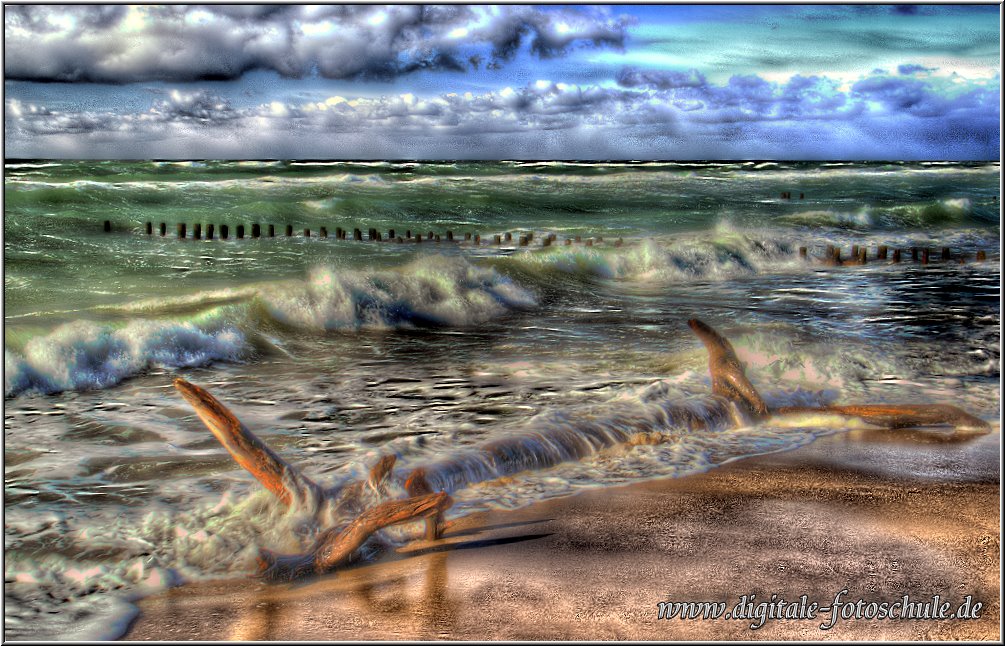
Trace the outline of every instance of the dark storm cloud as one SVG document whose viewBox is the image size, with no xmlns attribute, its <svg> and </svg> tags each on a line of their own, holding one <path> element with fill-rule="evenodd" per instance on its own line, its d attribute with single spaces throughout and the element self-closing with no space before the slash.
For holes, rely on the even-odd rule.
<svg viewBox="0 0 1005 646">
<path fill-rule="evenodd" d="M 887 77 L 871 77 L 858 82 L 852 86 L 851 92 L 852 96 L 881 103 L 890 112 L 896 114 L 908 114 L 927 118 L 945 117 L 951 113 L 968 112 L 993 111 L 997 114 L 998 92 L 985 89 L 976 89 L 950 97 L 937 93 L 925 82 L 911 78 Z"/>
<path fill-rule="evenodd" d="M 930 68 L 915 64 L 903 64 L 898 66 L 898 73 L 902 75 L 911 75 L 921 73 L 936 71 L 938 68 Z"/>
<path fill-rule="evenodd" d="M 467 70 L 477 66 L 474 49 L 482 49 L 496 67 L 510 58 L 526 44 L 530 52 L 542 58 L 559 56 L 576 47 L 622 47 L 629 18 L 612 16 L 596 6 L 550 9 L 522 6 L 323 5 L 319 6 L 278 5 L 258 6 L 211 5 L 125 6 L 52 6 L 32 5 L 9 7 L 5 14 L 5 72 L 8 79 L 39 81 L 85 81 L 113 83 L 234 79 L 253 69 L 273 70 L 286 77 L 300 78 L 315 71 L 325 78 L 389 78 L 423 69 Z"/>
<path fill-rule="evenodd" d="M 617 75 L 616 80 L 619 85 L 626 88 L 647 87 L 659 89 L 672 89 L 686 87 L 703 87 L 707 85 L 706 77 L 698 71 L 694 69 L 687 71 L 649 70 L 644 71 L 633 68 L 623 68 Z"/>
<path fill-rule="evenodd" d="M 757 75 L 734 75 L 723 85 L 710 84 L 704 76 L 695 70 L 685 72 L 663 71 L 640 71 L 628 68 L 621 71 L 617 77 L 619 85 L 626 88 L 654 90 L 680 110 L 690 112 L 705 109 L 699 119 L 704 121 L 725 123 L 739 121 L 816 118 L 839 119 L 851 116 L 860 110 L 860 106 L 851 106 L 846 95 L 838 91 L 836 82 L 822 77 L 794 75 L 786 84 L 772 83 Z"/>
<path fill-rule="evenodd" d="M 188 93 L 174 91 L 169 93 L 169 98 L 156 101 L 150 110 L 150 114 L 156 115 L 166 121 L 185 119 L 190 119 L 198 121 L 217 122 L 238 118 L 241 114 L 230 106 L 229 102 L 206 91 L 199 91 Z"/>
</svg>

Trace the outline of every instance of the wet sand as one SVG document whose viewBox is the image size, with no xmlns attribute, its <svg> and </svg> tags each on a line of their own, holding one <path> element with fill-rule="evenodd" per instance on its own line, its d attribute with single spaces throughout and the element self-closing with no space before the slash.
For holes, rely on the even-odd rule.
<svg viewBox="0 0 1005 646">
<path fill-rule="evenodd" d="M 244 578 L 185 585 L 139 602 L 141 613 L 124 638 L 130 640 L 609 640 L 1000 640 L 1000 432 L 984 435 L 912 431 L 858 431 L 825 438 L 795 451 L 742 460 L 701 475 L 598 490 L 513 511 L 476 514 L 463 519 L 439 543 L 409 546 L 380 562 L 308 582 L 270 585 Z M 832 615 L 819 611 L 816 619 L 768 620 L 754 631 L 747 619 L 657 619 L 658 601 L 721 601 L 730 612 L 743 595 L 756 594 L 755 602 L 770 600 L 773 593 L 789 602 L 803 595 L 825 607 L 845 587 L 845 601 L 929 601 L 937 594 L 955 609 L 967 594 L 983 604 L 978 620 L 839 619 L 831 630 L 819 629 Z"/>
</svg>

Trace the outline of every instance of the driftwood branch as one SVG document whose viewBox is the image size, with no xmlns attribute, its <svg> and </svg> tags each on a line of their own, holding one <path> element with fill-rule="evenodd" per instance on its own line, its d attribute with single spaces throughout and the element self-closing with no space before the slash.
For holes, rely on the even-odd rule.
<svg viewBox="0 0 1005 646">
<path fill-rule="evenodd" d="M 939 404 L 929 405 L 855 405 L 812 407 L 781 407 L 772 412 L 780 415 L 810 413 L 826 413 L 858 418 L 874 425 L 893 429 L 923 426 L 951 425 L 955 428 L 967 428 L 986 429 L 991 426 L 983 420 L 955 406 Z"/>
<path fill-rule="evenodd" d="M 386 492 L 386 486 L 393 467 L 396 461 L 396 455 L 389 454 L 382 457 L 370 470 L 367 484 L 373 491 L 379 495 L 384 495 Z"/>
<path fill-rule="evenodd" d="M 258 561 L 259 576 L 272 581 L 292 580 L 300 577 L 323 573 L 352 562 L 357 550 L 375 532 L 386 527 L 440 514 L 452 504 L 451 498 L 444 492 L 413 497 L 400 501 L 388 501 L 364 512 L 343 529 L 333 528 L 325 531 L 305 554 L 281 555 L 264 549 L 260 550 Z"/>
<path fill-rule="evenodd" d="M 734 402 L 756 421 L 769 417 L 768 407 L 748 379 L 742 366 L 730 342 L 711 327 L 698 319 L 689 319 L 688 325 L 705 345 L 709 355 L 709 370 L 711 375 L 713 392 Z"/>
<path fill-rule="evenodd" d="M 890 428 L 905 428 L 918 426 L 951 425 L 957 428 L 990 428 L 987 423 L 955 406 L 942 404 L 890 405 L 846 405 L 815 407 L 781 407 L 770 411 L 747 378 L 731 344 L 710 326 L 697 319 L 691 319 L 687 323 L 703 342 L 709 352 L 709 369 L 712 377 L 713 391 L 737 403 L 756 419 L 763 419 L 769 415 L 824 413 L 860 418 L 874 425 Z"/>
<path fill-rule="evenodd" d="M 431 493 L 432 489 L 428 482 L 425 469 L 420 467 L 412 471 L 410 475 L 407 477 L 404 485 L 407 492 L 412 496 L 418 496 Z M 425 538 L 428 540 L 435 540 L 441 537 L 444 527 L 442 511 L 427 518 L 425 528 Z"/>
<path fill-rule="evenodd" d="M 239 465 L 250 473 L 285 504 L 322 499 L 325 495 L 322 488 L 276 454 L 261 440 L 249 431 L 234 414 L 205 389 L 179 378 L 174 381 L 175 387 L 192 407 L 203 422 Z"/>
</svg>

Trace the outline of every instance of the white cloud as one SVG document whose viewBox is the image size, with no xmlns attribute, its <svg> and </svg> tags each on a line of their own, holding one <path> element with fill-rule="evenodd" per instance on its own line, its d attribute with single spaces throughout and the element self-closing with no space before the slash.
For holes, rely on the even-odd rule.
<svg viewBox="0 0 1005 646">
<path fill-rule="evenodd" d="M 621 88 L 538 81 L 520 88 L 506 87 L 497 91 L 429 96 L 405 93 L 374 98 L 333 96 L 298 103 L 273 101 L 241 110 L 206 92 L 170 92 L 143 113 L 63 112 L 8 99 L 5 124 L 8 156 L 47 157 L 58 151 L 70 157 L 404 158 L 842 158 L 996 158 L 998 137 L 998 87 L 968 86 L 948 95 L 922 79 L 893 75 L 871 75 L 856 82 L 850 92 L 840 90 L 842 82 L 825 77 L 794 76 L 778 84 L 753 75 L 737 76 L 722 84 L 710 83 L 697 72 L 635 73 L 631 69 L 620 75 Z"/>
</svg>

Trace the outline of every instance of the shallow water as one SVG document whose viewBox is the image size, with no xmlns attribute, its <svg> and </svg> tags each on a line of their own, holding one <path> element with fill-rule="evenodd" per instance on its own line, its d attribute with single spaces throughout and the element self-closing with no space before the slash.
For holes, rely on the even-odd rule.
<svg viewBox="0 0 1005 646">
<path fill-rule="evenodd" d="M 256 548 L 298 549 L 319 529 L 284 511 L 230 460 L 170 384 L 175 375 L 207 387 L 282 455 L 327 486 L 361 476 L 382 453 L 395 452 L 402 470 L 464 455 L 481 442 L 519 435 L 524 463 L 533 466 L 559 434 L 659 433 L 663 444 L 605 447 L 575 461 L 456 489 L 451 517 L 486 508 L 511 508 L 593 487 L 699 472 L 742 456 L 795 448 L 819 436 L 847 430 L 846 422 L 822 417 L 797 425 L 730 428 L 710 394 L 706 353 L 685 322 L 699 316 L 729 337 L 769 405 L 938 401 L 958 405 L 991 422 L 1000 412 L 999 165 L 891 164 L 476 164 L 33 162 L 7 165 L 5 184 L 5 628 L 8 638 L 90 636 L 129 609 L 115 600 L 189 579 L 250 573 Z M 954 254 L 986 251 L 992 261 L 826 268 L 798 257 L 800 245 L 819 256 L 827 246 L 951 247 Z M 352 227 L 481 234 L 482 245 L 335 241 L 335 227 Z M 230 222 L 231 240 L 176 240 L 173 223 Z M 233 240 L 236 224 L 276 224 L 276 238 Z M 489 245 L 494 233 L 534 231 L 528 248 Z M 690 429 L 666 412 L 687 406 L 708 418 L 707 429 Z M 283 236 L 287 222 L 296 229 L 328 227 L 329 239 Z M 144 222 L 167 222 L 168 236 L 145 236 Z M 606 238 L 595 246 L 561 244 L 574 235 Z M 539 240 L 554 231 L 558 246 L 542 248 Z M 114 233 L 100 231 L 104 219 L 113 220 Z"/>
</svg>

